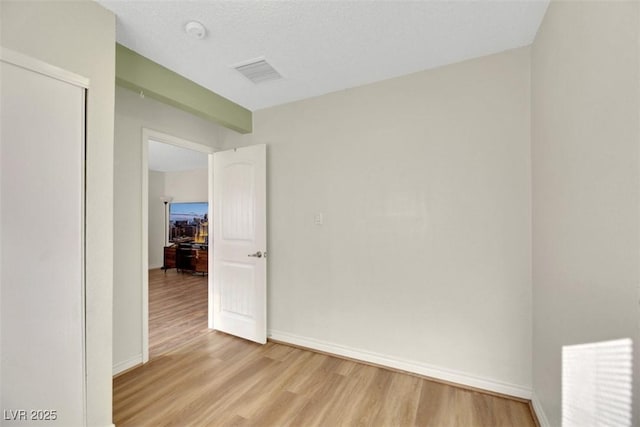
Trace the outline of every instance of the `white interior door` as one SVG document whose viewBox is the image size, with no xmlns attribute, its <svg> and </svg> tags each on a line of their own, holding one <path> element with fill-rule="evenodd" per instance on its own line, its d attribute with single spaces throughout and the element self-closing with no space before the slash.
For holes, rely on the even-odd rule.
<svg viewBox="0 0 640 427">
<path fill-rule="evenodd" d="M 50 69 L 56 74 L 69 74 L 15 53 L 9 54 L 3 49 L 0 64 L 1 105 L 0 126 L 0 243 L 1 406 L 3 410 L 3 425 L 43 425 L 80 426 L 85 424 L 84 281 L 84 216 L 85 88 L 44 74 Z M 7 61 L 8 56 L 25 64 L 18 66 Z M 38 65 L 38 72 L 27 69 L 31 65 Z"/>
<path fill-rule="evenodd" d="M 247 147 L 214 153 L 213 182 L 213 289 L 213 323 L 214 329 L 260 343 L 266 343 L 266 250 L 267 246 L 266 233 L 266 144 Z"/>
</svg>

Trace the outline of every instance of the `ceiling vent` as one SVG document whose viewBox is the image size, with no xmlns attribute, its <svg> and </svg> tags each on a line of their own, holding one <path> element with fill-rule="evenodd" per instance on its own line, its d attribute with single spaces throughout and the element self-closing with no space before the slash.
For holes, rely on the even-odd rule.
<svg viewBox="0 0 640 427">
<path fill-rule="evenodd" d="M 274 80 L 281 79 L 282 77 L 265 59 L 258 59 L 232 67 L 235 69 L 251 81 L 256 84 Z"/>
</svg>

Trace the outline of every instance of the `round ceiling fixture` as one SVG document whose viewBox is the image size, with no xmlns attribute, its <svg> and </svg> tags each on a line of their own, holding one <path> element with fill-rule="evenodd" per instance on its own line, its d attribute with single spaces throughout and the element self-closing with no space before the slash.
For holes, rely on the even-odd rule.
<svg viewBox="0 0 640 427">
<path fill-rule="evenodd" d="M 185 32 L 192 37 L 198 39 L 203 39 L 206 34 L 206 28 L 200 23 L 196 21 L 189 21 L 185 26 Z"/>
</svg>

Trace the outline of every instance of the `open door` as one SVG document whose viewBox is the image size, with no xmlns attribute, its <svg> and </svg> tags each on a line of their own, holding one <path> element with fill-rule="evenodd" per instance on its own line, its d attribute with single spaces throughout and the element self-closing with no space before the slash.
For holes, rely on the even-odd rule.
<svg viewBox="0 0 640 427">
<path fill-rule="evenodd" d="M 260 343 L 266 343 L 266 250 L 267 246 L 266 233 L 266 144 L 247 147 L 214 153 L 213 184 L 213 328 L 217 330 Z"/>
</svg>

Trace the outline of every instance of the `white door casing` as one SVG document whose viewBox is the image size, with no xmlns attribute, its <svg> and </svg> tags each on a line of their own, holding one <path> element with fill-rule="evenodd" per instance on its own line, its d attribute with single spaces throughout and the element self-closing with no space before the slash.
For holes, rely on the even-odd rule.
<svg viewBox="0 0 640 427">
<path fill-rule="evenodd" d="M 78 426 L 86 424 L 84 267 L 85 263 L 84 225 L 85 221 L 85 90 L 90 83 L 87 79 L 6 49 L 0 52 L 1 117 L 0 158 L 0 260 L 1 390 L 2 408 L 14 412 L 3 413 L 3 425 L 51 425 Z"/>
<path fill-rule="evenodd" d="M 214 153 L 213 182 L 213 282 L 214 290 L 213 295 L 214 329 L 260 343 L 266 343 L 266 265 L 267 261 L 266 210 L 266 145 L 255 145 L 247 147 Z"/>
<path fill-rule="evenodd" d="M 142 341 L 142 352 L 141 359 L 134 359 L 125 363 L 120 363 L 112 369 L 114 375 L 134 366 L 141 362 L 146 364 L 149 360 L 149 290 L 148 286 L 149 270 L 149 211 L 149 161 L 148 157 L 149 141 L 154 141 L 206 154 L 209 158 L 209 182 L 211 182 L 212 166 L 212 153 L 217 149 L 213 147 L 148 128 L 142 127 L 141 148 L 142 152 L 141 163 L 142 176 L 141 181 L 141 213 L 142 246 L 141 265 L 142 300 L 141 317 L 142 329 L 141 333 Z M 208 282 L 208 323 L 210 329 L 212 322 L 211 298 L 212 292 L 212 276 L 209 276 Z M 209 218 L 211 216 L 212 186 L 208 185 Z M 209 258 L 209 271 L 211 271 L 211 258 Z M 165 239 L 167 231 L 165 229 Z"/>
</svg>

